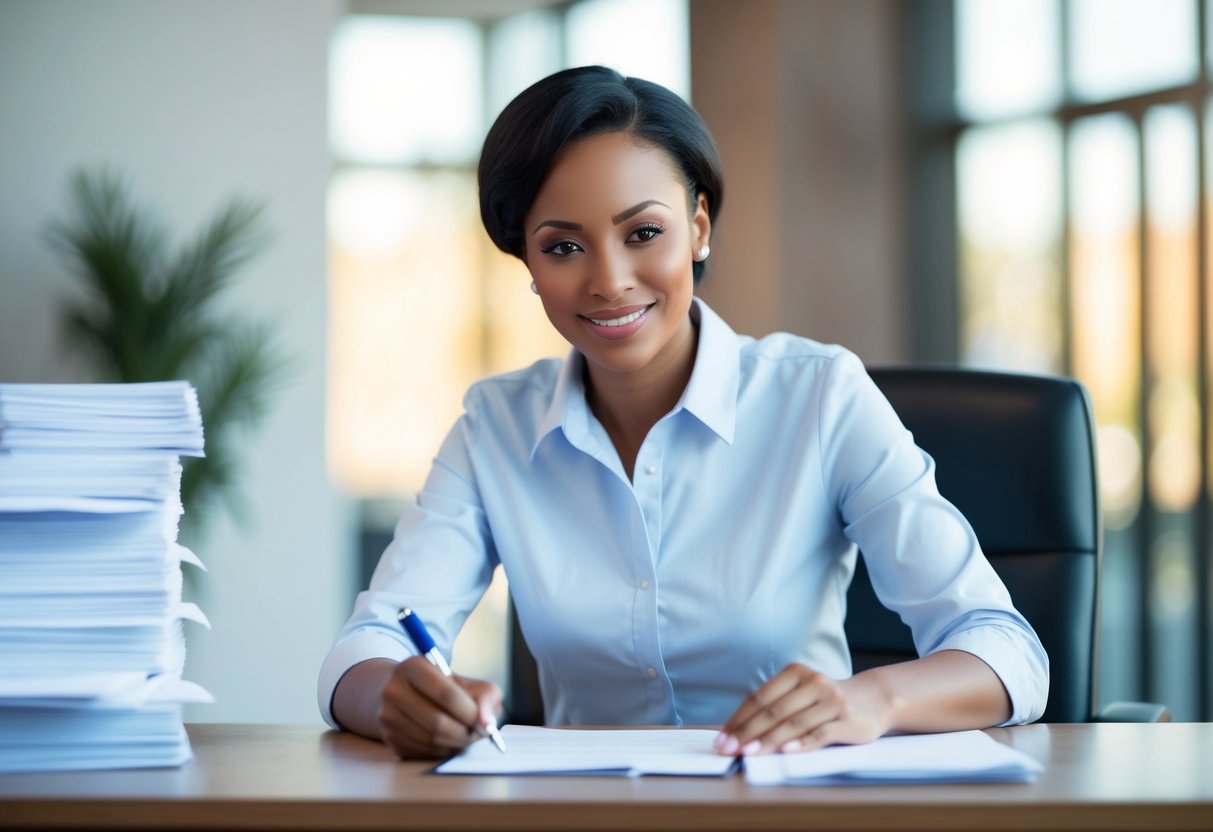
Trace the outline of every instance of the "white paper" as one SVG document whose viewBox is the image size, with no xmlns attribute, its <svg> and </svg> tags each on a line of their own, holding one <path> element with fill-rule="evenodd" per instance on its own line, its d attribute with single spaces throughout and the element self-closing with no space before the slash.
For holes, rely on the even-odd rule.
<svg viewBox="0 0 1213 832">
<path fill-rule="evenodd" d="M 71 673 L 35 676 L 0 676 L 0 715 L 10 708 L 47 709 L 63 708 L 112 709 L 134 708 L 148 703 L 163 704 L 207 704 L 213 702 L 213 696 L 201 686 L 175 675 L 148 675 L 136 672 L 111 672 L 107 673 Z"/>
<path fill-rule="evenodd" d="M 486 738 L 473 743 L 464 752 L 434 768 L 438 774 L 580 774 L 722 776 L 734 769 L 735 759 L 717 753 L 711 745 L 717 731 L 697 729 L 597 730 L 545 728 L 531 726 L 505 725 L 502 732 L 508 751 L 503 754 Z"/>
<path fill-rule="evenodd" d="M 1029 782 L 1044 768 L 1038 761 L 978 731 L 884 737 L 868 744 L 848 746 L 833 746 L 803 753 L 775 754 L 744 758 L 745 779 L 751 785 L 830 785 L 892 783 Z"/>
<path fill-rule="evenodd" d="M 202 424 L 196 393 L 186 381 L 172 381 L 141 384 L 0 384 L 0 450 L 32 450 L 46 452 L 142 451 L 200 456 L 203 450 Z"/>
<path fill-rule="evenodd" d="M 180 517 L 181 455 L 202 456 L 203 434 L 196 393 L 186 381 L 129 385 L 0 385 L 0 772 L 178 765 L 191 757 L 182 721 L 182 705 L 214 701 L 207 691 L 181 678 L 185 663 L 185 621 L 210 626 L 199 608 L 182 600 L 182 563 L 203 567 L 198 558 L 176 542 Z"/>
<path fill-rule="evenodd" d="M 15 701 L 36 699 L 57 700 L 83 700 L 124 698 L 146 686 L 147 675 L 136 671 L 102 673 L 64 673 L 45 675 L 0 675 L 0 707 Z"/>
</svg>

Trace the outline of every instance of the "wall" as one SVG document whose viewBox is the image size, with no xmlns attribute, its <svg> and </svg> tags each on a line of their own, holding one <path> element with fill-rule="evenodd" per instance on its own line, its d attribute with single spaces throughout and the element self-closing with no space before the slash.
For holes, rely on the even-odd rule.
<svg viewBox="0 0 1213 832">
<path fill-rule="evenodd" d="M 128 176 L 139 200 L 158 208 L 178 239 L 191 234 L 224 201 L 238 192 L 266 200 L 275 238 L 272 246 L 244 271 L 231 299 L 234 311 L 276 321 L 296 372 L 251 445 L 242 483 L 249 524 L 218 523 L 199 550 L 211 570 L 199 579 L 200 599 L 215 629 L 192 631 L 186 673 L 216 694 L 217 704 L 193 708 L 189 720 L 317 722 L 313 685 L 318 664 L 352 600 L 353 536 L 348 506 L 328 487 L 324 466 L 325 198 L 328 170 L 326 138 L 326 62 L 329 30 L 340 9 L 337 0 L 209 0 L 204 4 L 148 0 L 3 0 L 0 4 L 0 311 L 0 381 L 78 380 L 82 369 L 64 358 L 56 334 L 55 306 L 73 287 L 64 264 L 41 238 L 47 221 L 63 214 L 65 177 L 76 164 L 108 162 Z"/>
<path fill-rule="evenodd" d="M 901 14 L 897 0 L 769 0 L 743 3 L 732 0 L 691 0 L 692 100 L 716 136 L 727 179 L 723 213 L 714 237 L 709 275 L 700 293 L 740 331 L 758 336 L 779 329 L 849 346 L 868 362 L 891 363 L 910 360 L 910 314 L 904 222 L 904 124 L 897 56 Z"/>
</svg>

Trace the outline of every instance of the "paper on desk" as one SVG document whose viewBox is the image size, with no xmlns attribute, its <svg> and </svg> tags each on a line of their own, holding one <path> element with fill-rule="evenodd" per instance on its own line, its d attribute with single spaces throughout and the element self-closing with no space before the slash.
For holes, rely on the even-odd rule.
<svg viewBox="0 0 1213 832">
<path fill-rule="evenodd" d="M 131 708 L 147 704 L 207 704 L 213 702 L 213 696 L 201 686 L 175 675 L 148 675 L 144 673 L 121 671 L 46 675 L 0 676 L 0 716 L 8 712 L 4 709 L 19 708 L 52 709 L 56 708 L 99 709 Z"/>
<path fill-rule="evenodd" d="M 600 730 L 568 729 L 508 725 L 501 730 L 509 752 L 502 754 L 485 738 L 471 745 L 461 754 L 437 766 L 434 771 L 440 774 L 582 774 L 723 776 L 733 769 L 735 761 L 714 751 L 712 744 L 716 731 L 697 729 Z"/>
<path fill-rule="evenodd" d="M 186 381 L 173 381 L 138 384 L 8 384 L 0 385 L 0 448 L 5 450 L 170 452 L 182 455 L 202 456 L 203 452 L 202 424 L 195 390 Z"/>
<path fill-rule="evenodd" d="M 1043 767 L 1038 761 L 978 731 L 885 737 L 865 745 L 835 746 L 803 753 L 766 755 L 746 758 L 744 764 L 746 781 L 752 785 L 837 785 L 893 783 L 1030 782 Z"/>
</svg>

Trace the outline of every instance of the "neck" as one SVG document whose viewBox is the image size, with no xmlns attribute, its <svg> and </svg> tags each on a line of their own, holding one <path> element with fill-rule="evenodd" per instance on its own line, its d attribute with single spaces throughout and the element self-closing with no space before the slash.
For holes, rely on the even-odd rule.
<svg viewBox="0 0 1213 832">
<path fill-rule="evenodd" d="M 612 372 L 587 362 L 586 369 L 587 401 L 591 410 L 603 425 L 614 444 L 627 473 L 631 477 L 635 458 L 644 439 L 654 424 L 673 409 L 687 386 L 694 366 L 698 337 L 698 325 L 688 315 L 679 331 L 669 344 L 642 369 L 629 372 Z"/>
</svg>

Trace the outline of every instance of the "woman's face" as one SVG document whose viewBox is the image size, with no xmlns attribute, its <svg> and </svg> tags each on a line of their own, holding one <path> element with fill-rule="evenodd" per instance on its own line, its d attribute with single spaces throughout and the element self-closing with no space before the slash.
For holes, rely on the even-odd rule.
<svg viewBox="0 0 1213 832">
<path fill-rule="evenodd" d="M 549 319 L 558 331 L 587 358 L 591 371 L 628 372 L 680 363 L 694 347 L 694 333 L 688 316 L 693 290 L 692 253 L 709 242 L 710 226 L 705 199 L 701 197 L 693 215 L 688 216 L 688 193 L 673 160 L 663 151 L 624 133 L 609 133 L 578 141 L 561 151 L 525 218 L 526 261 Z"/>
</svg>

